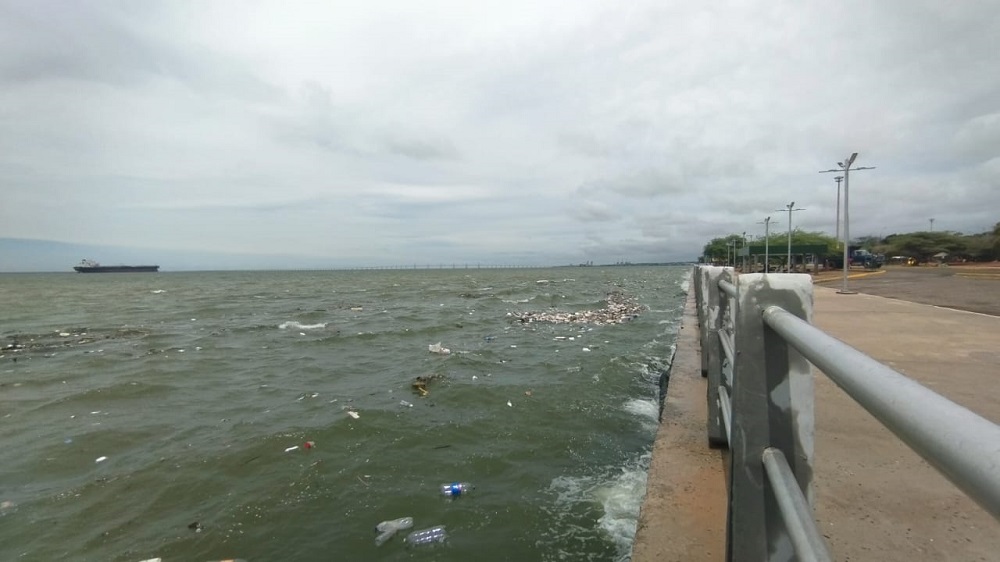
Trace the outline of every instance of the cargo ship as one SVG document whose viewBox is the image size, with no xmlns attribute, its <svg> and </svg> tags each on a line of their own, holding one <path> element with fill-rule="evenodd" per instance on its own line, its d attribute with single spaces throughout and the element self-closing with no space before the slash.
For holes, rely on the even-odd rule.
<svg viewBox="0 0 1000 562">
<path fill-rule="evenodd" d="M 74 267 L 74 270 L 81 273 L 116 273 L 139 272 L 158 272 L 159 265 L 137 265 L 133 266 L 125 265 L 103 266 L 93 260 L 83 259 L 79 265 Z"/>
</svg>

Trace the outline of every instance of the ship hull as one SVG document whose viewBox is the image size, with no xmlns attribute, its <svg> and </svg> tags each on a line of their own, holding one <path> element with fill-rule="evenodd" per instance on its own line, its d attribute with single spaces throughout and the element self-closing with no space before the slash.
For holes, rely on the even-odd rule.
<svg viewBox="0 0 1000 562">
<path fill-rule="evenodd" d="M 158 272 L 159 265 L 140 265 L 138 266 L 75 266 L 74 270 L 81 273 L 121 273 L 144 272 Z"/>
</svg>

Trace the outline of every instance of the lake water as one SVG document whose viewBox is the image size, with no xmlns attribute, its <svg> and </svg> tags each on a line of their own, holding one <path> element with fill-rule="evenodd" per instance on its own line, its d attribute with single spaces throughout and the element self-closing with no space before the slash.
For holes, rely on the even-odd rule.
<svg viewBox="0 0 1000 562">
<path fill-rule="evenodd" d="M 584 267 L 580 268 L 284 272 L 217 272 L 133 274 L 0 274 L 0 527 L 0 560 L 201 561 L 240 557 L 251 562 L 345 560 L 628 560 L 658 415 L 657 383 L 668 365 L 684 302 L 688 267 Z M 520 321 L 509 313 L 600 310 L 611 292 L 636 299 L 644 310 L 628 323 L 608 325 Z M 411 547 L 403 543 L 406 530 L 376 548 L 374 527 L 378 522 L 406 516 L 414 517 L 414 530 L 444 524 L 450 537 L 439 546 Z M 442 497 L 440 485 L 457 481 L 473 483 L 475 491 L 457 499 Z M 440 343 L 450 354 L 431 353 L 427 346 Z M 426 395 L 412 385 L 423 376 Z"/>
</svg>

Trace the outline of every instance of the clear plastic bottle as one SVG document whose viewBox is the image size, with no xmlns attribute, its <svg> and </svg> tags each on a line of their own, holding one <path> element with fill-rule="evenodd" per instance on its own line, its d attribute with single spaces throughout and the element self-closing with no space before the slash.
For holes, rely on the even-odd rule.
<svg viewBox="0 0 1000 562">
<path fill-rule="evenodd" d="M 375 540 L 376 546 L 380 546 L 388 540 L 398 531 L 408 529 L 413 526 L 413 517 L 404 517 L 396 519 L 384 521 L 378 524 L 375 529 L 378 534 Z"/>
<path fill-rule="evenodd" d="M 408 546 L 416 546 L 436 544 L 445 542 L 448 537 L 445 527 L 442 525 L 432 527 L 412 532 L 403 540 Z"/>
<path fill-rule="evenodd" d="M 447 497 L 458 497 L 467 494 L 475 488 L 472 484 L 465 482 L 454 482 L 441 485 L 441 494 Z"/>
</svg>

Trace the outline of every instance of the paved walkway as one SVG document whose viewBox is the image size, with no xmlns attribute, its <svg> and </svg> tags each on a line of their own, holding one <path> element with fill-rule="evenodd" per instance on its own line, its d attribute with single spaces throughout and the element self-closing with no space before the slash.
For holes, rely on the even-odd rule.
<svg viewBox="0 0 1000 562">
<path fill-rule="evenodd" d="M 916 455 L 817 370 L 816 389 L 815 491 L 817 521 L 835 560 L 878 561 L 997 560 L 1000 549 L 1000 524 Z M 827 332 L 992 421 L 1000 424 L 1000 318 L 863 294 L 839 295 L 834 289 L 815 286 L 815 324 Z M 724 469 L 723 452 L 709 449 L 705 437 L 705 380 L 701 377 L 694 318 L 685 317 L 661 425 L 657 436 L 633 556 L 635 562 L 678 560 L 723 560 L 725 520 Z"/>
</svg>

